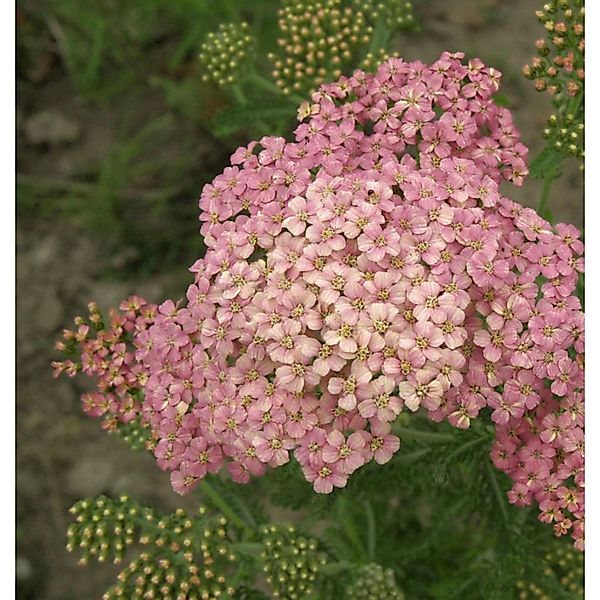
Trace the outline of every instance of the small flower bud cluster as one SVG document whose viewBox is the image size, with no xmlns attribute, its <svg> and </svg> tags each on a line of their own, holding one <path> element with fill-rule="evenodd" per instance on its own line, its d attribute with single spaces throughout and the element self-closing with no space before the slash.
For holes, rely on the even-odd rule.
<svg viewBox="0 0 600 600">
<path fill-rule="evenodd" d="M 584 11 L 583 0 L 553 0 L 543 6 L 542 10 L 535 13 L 547 32 L 547 40 L 540 39 L 536 42 L 537 54 L 530 65 L 526 65 L 523 69 L 525 76 L 534 82 L 535 88 L 539 91 L 545 91 L 553 96 L 558 107 L 558 111 L 550 117 L 544 136 L 553 148 L 565 155 L 583 159 L 584 137 L 583 127 L 584 61 Z"/>
<path fill-rule="evenodd" d="M 552 576 L 559 582 L 563 589 L 571 593 L 573 598 L 579 598 L 583 600 L 584 594 L 584 559 L 582 554 L 563 544 L 555 544 L 553 548 L 545 555 L 544 559 L 548 565 L 544 572 L 545 576 Z M 551 591 L 543 589 L 543 585 L 521 580 L 517 582 L 518 600 L 553 600 L 554 596 Z"/>
<path fill-rule="evenodd" d="M 353 0 L 353 6 L 354 10 L 360 10 L 365 13 L 371 23 L 376 24 L 381 18 L 389 30 L 393 30 L 402 29 L 409 29 L 415 26 L 415 18 L 412 3 L 404 0 Z"/>
<path fill-rule="evenodd" d="M 543 6 L 542 10 L 536 12 L 537 17 L 547 32 L 547 40 L 539 39 L 536 43 L 537 55 L 533 60 L 531 65 L 526 65 L 523 70 L 526 77 L 534 81 L 535 86 L 538 91 L 546 91 L 552 95 L 562 93 L 569 97 L 577 96 L 583 89 L 584 71 L 584 11 L 583 0 L 553 0 Z"/>
<path fill-rule="evenodd" d="M 570 113 L 562 114 L 554 114 L 549 117 L 546 128 L 543 133 L 545 139 L 549 140 L 553 148 L 567 155 L 583 159 L 584 155 L 584 140 L 585 142 L 583 115 Z"/>
<path fill-rule="evenodd" d="M 207 71 L 203 75 L 203 81 L 212 80 L 222 87 L 233 84 L 238 79 L 254 49 L 254 40 L 249 33 L 249 25 L 245 22 L 239 23 L 224 23 L 220 24 L 217 32 L 210 32 L 202 45 L 199 59 Z"/>
<path fill-rule="evenodd" d="M 390 569 L 385 569 L 379 564 L 373 563 L 362 566 L 356 570 L 352 581 L 346 589 L 344 598 L 348 600 L 404 600 L 405 597 L 402 591 L 397 587 L 393 571 Z"/>
<path fill-rule="evenodd" d="M 118 501 L 103 496 L 94 499 L 79 500 L 70 510 L 71 514 L 75 516 L 75 522 L 70 525 L 67 532 L 68 541 L 67 548 L 71 552 L 77 549 L 82 553 L 80 564 L 86 564 L 90 558 L 94 558 L 99 562 L 104 562 L 110 558 L 117 564 L 121 561 L 128 546 L 134 544 L 136 532 L 136 518 L 140 511 L 140 507 L 126 496 L 122 496 Z"/>
<path fill-rule="evenodd" d="M 231 550 L 226 528 L 228 520 L 220 514 L 209 515 L 205 507 L 201 506 L 197 516 L 189 516 L 182 508 L 169 515 L 158 515 L 150 508 L 142 507 L 124 495 L 116 501 L 101 495 L 98 499 L 87 499 L 78 502 L 70 509 L 76 520 L 69 528 L 67 550 L 72 551 L 79 549 L 82 553 L 81 564 L 86 564 L 91 556 L 102 563 L 111 557 L 115 563 L 120 563 L 127 548 L 135 542 L 150 547 L 120 573 L 117 581 L 104 595 L 105 599 L 123 598 L 187 600 L 193 598 L 209 600 L 231 596 L 235 591 L 227 582 L 228 565 L 237 558 Z"/>
<path fill-rule="evenodd" d="M 103 600 L 186 600 L 208 598 L 219 598 L 207 592 L 201 593 L 202 586 L 201 579 L 198 575 L 198 567 L 192 563 L 186 560 L 175 562 L 170 558 L 158 553 L 144 552 L 118 574 L 116 583 L 107 590 L 103 596 Z"/>
<path fill-rule="evenodd" d="M 264 548 L 261 557 L 264 563 L 264 569 L 266 580 L 272 588 L 273 597 L 282 600 L 299 600 L 312 597 L 314 592 L 313 584 L 318 575 L 321 568 L 326 562 L 325 555 L 319 552 L 316 540 L 302 535 L 291 525 L 270 524 L 262 527 L 260 533 L 260 538 Z"/>
<path fill-rule="evenodd" d="M 103 417 L 103 427 L 109 431 L 116 431 L 123 424 L 132 424 L 123 435 L 139 440 L 147 435 L 142 432 L 140 423 L 141 399 L 148 374 L 147 369 L 134 359 L 132 341 L 133 337 L 145 330 L 153 323 L 157 307 L 134 295 L 121 303 L 119 311 L 111 310 L 107 324 L 96 304 L 92 302 L 88 306 L 89 313 L 87 318 L 75 317 L 76 331 L 64 330 L 62 338 L 55 347 L 69 356 L 66 360 L 52 362 L 55 377 L 65 372 L 71 378 L 80 372 L 97 379 L 97 391 L 83 394 L 81 398 L 84 413 L 95 418 Z"/>
<path fill-rule="evenodd" d="M 282 35 L 278 40 L 281 52 L 268 55 L 274 66 L 273 77 L 276 83 L 285 94 L 295 93 L 306 94 L 328 80 L 339 77 L 352 62 L 359 50 L 369 42 L 373 28 L 367 24 L 364 12 L 349 6 L 343 7 L 342 0 L 288 0 L 283 8 L 279 10 L 279 27 Z"/>
</svg>

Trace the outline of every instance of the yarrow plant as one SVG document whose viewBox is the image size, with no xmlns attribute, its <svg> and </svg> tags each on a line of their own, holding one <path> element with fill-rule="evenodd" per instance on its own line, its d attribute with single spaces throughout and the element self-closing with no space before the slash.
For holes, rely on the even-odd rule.
<svg viewBox="0 0 600 600">
<path fill-rule="evenodd" d="M 134 296 L 104 324 L 93 306 L 90 320 L 77 320 L 78 331 L 66 333 L 60 348 L 81 352 L 81 361 L 55 362 L 56 372 L 84 372 L 99 379 L 97 392 L 83 396 L 84 411 L 112 427 L 135 420 L 147 429 L 158 467 L 171 473 L 172 488 L 183 495 L 195 489 L 207 474 L 226 470 L 235 482 L 244 483 L 295 458 L 316 492 L 326 494 L 345 486 L 352 474 L 371 461 L 384 465 L 402 450 L 394 422 L 403 411 L 420 411 L 431 420 L 466 430 L 479 417 L 495 427 L 492 461 L 513 480 L 507 499 L 518 506 L 538 504 L 540 520 L 553 526 L 556 535 L 570 534 L 577 548 L 583 550 L 583 312 L 574 292 L 582 266 L 583 245 L 575 226 L 552 224 L 503 195 L 500 184 L 521 185 L 527 175 L 527 153 L 509 111 L 493 103 L 502 75 L 475 58 L 466 62 L 462 53 L 445 53 L 431 65 L 391 58 L 373 75 L 360 71 L 323 86 L 299 110 L 294 142 L 268 136 L 235 151 L 227 168 L 203 189 L 200 199 L 201 232 L 208 251 L 189 268 L 194 278 L 184 298 L 151 305 Z"/>
</svg>

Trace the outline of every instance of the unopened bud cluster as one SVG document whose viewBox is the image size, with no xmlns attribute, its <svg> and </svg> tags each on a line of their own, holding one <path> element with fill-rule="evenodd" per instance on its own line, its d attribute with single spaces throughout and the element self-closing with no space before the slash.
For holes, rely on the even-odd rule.
<svg viewBox="0 0 600 600">
<path fill-rule="evenodd" d="M 200 507 L 197 516 L 191 516 L 180 508 L 170 515 L 159 515 L 149 508 L 143 507 L 123 495 L 117 501 L 101 495 L 98 499 L 80 500 L 70 510 L 76 521 L 69 527 L 67 548 L 70 552 L 77 549 L 82 552 L 81 564 L 86 564 L 91 557 L 103 562 L 111 558 L 116 563 L 121 562 L 127 548 L 137 542 L 148 549 L 119 573 L 117 581 L 102 597 L 106 600 L 118 598 L 137 599 L 210 600 L 229 597 L 236 591 L 228 582 L 228 566 L 237 559 L 231 549 L 227 532 L 227 519 L 220 514 L 209 514 L 204 506 Z"/>
<path fill-rule="evenodd" d="M 350 585 L 346 588 L 345 597 L 348 600 L 404 600 L 405 596 L 397 586 L 392 569 L 384 569 L 380 564 L 372 563 L 363 566 L 358 569 Z"/>
<path fill-rule="evenodd" d="M 402 0 L 353 0 L 353 9 L 363 11 L 370 21 L 376 22 L 381 19 L 389 29 L 409 29 L 415 26 L 415 20 L 412 3 Z"/>
<path fill-rule="evenodd" d="M 372 26 L 368 24 L 363 11 L 350 6 L 343 7 L 341 0 L 288 0 L 283 8 L 279 10 L 279 27 L 282 35 L 278 40 L 280 52 L 268 55 L 274 66 L 273 77 L 276 83 L 285 94 L 295 93 L 304 94 L 312 91 L 327 80 L 338 78 L 356 57 L 362 47 L 369 43 L 373 30 Z"/>
<path fill-rule="evenodd" d="M 202 45 L 199 57 L 205 68 L 205 72 L 203 76 L 204 81 L 212 80 L 222 87 L 230 85 L 236 82 L 247 60 L 252 54 L 254 47 L 254 41 L 249 32 L 249 25 L 245 22 L 239 23 L 222 23 L 216 32 L 210 32 Z"/>
<path fill-rule="evenodd" d="M 104 562 L 111 558 L 115 564 L 121 561 L 128 546 L 134 543 L 136 531 L 136 520 L 141 508 L 126 496 L 122 496 L 116 501 L 105 496 L 101 496 L 96 499 L 85 499 L 79 501 L 69 510 L 76 520 L 69 526 L 67 533 L 68 542 L 67 549 L 72 552 L 78 549 L 81 553 L 80 564 L 86 564 L 90 558 L 94 558 L 99 562 Z"/>
<path fill-rule="evenodd" d="M 318 551 L 317 541 L 301 534 L 292 525 L 282 525 L 270 524 L 261 528 L 260 534 L 264 549 L 261 556 L 264 563 L 265 580 L 271 585 L 273 598 L 284 600 L 298 600 L 308 598 L 314 593 L 313 584 L 326 560 L 324 555 Z"/>
<path fill-rule="evenodd" d="M 537 11 L 536 15 L 547 32 L 547 39 L 540 39 L 536 41 L 537 56 L 533 58 L 532 64 L 524 67 L 523 72 L 527 78 L 533 80 L 537 91 L 545 91 L 552 95 L 562 93 L 573 98 L 583 90 L 584 70 L 584 13 L 583 0 L 554 0 L 543 6 L 542 10 Z"/>
<path fill-rule="evenodd" d="M 582 114 L 577 115 L 570 112 L 563 115 L 559 114 L 554 114 L 549 117 L 546 127 L 543 132 L 544 138 L 549 140 L 553 147 L 557 150 L 571 156 L 583 159 L 584 155 L 584 126 Z"/>
<path fill-rule="evenodd" d="M 581 553 L 564 544 L 555 543 L 553 548 L 544 555 L 547 566 L 543 574 L 547 577 L 554 577 L 563 589 L 572 595 L 568 597 L 584 599 L 584 557 Z M 553 590 L 545 590 L 542 585 L 521 580 L 517 583 L 518 595 L 518 600 L 554 600 Z"/>
<path fill-rule="evenodd" d="M 107 590 L 103 596 L 103 600 L 126 599 L 136 600 L 149 599 L 174 600 L 187 600 L 213 597 L 215 596 L 202 596 L 196 586 L 200 586 L 201 582 L 196 564 L 186 561 L 177 563 L 159 553 L 150 553 L 144 552 L 119 573 L 117 583 Z"/>
</svg>

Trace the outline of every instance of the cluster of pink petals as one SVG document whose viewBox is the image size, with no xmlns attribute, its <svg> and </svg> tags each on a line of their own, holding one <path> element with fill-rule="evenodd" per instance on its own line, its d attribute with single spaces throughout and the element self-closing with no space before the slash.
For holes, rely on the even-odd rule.
<svg viewBox="0 0 600 600">
<path fill-rule="evenodd" d="M 57 349 L 66 351 L 68 346 L 73 346 L 79 360 L 75 362 L 70 359 L 52 362 L 55 377 L 64 372 L 73 378 L 80 371 L 97 380 L 96 391 L 82 394 L 81 398 L 83 411 L 92 418 L 103 417 L 103 427 L 108 430 L 114 430 L 118 423 L 130 423 L 141 415 L 143 392 L 148 376 L 147 368 L 136 360 L 134 355 L 135 349 L 131 344 L 133 338 L 150 327 L 154 322 L 157 306 L 149 303 L 136 295 L 121 303 L 119 312 L 111 310 L 108 324 L 101 322 L 101 317 L 94 303 L 90 304 L 90 315 L 88 319 L 76 318 L 77 330 L 63 330 L 63 340 L 57 343 Z"/>
<path fill-rule="evenodd" d="M 154 450 L 160 468 L 170 471 L 174 489 L 183 494 L 193 489 L 205 475 L 226 466 L 235 481 L 244 482 L 288 461 L 292 453 L 318 493 L 345 486 L 350 474 L 371 460 L 385 464 L 401 446 L 391 425 L 402 410 L 424 410 L 431 419 L 466 429 L 484 408 L 498 428 L 493 461 L 515 481 L 508 498 L 517 504 L 539 503 L 542 520 L 553 522 L 557 534 L 571 532 L 579 546 L 583 537 L 583 313 L 574 292 L 583 265 L 578 230 L 565 224 L 554 228 L 534 212 L 504 197 L 499 189 L 502 180 L 520 185 L 527 174 L 526 151 L 508 111 L 493 102 L 501 74 L 476 60 L 463 64 L 463 55 L 445 53 L 431 65 L 390 58 L 373 76 L 360 71 L 320 88 L 302 114 L 311 116 L 295 130 L 295 143 L 269 136 L 235 151 L 229 167 L 204 188 L 200 200 L 202 228 L 208 252 L 189 269 L 196 275 L 184 301 L 162 303 L 151 326 L 135 334 L 135 360 L 148 376 L 141 413 L 158 440 Z"/>
</svg>

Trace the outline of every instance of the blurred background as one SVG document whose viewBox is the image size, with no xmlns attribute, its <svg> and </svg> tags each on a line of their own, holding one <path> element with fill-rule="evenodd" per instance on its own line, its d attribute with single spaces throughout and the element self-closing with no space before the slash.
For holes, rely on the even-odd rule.
<svg viewBox="0 0 600 600">
<path fill-rule="evenodd" d="M 124 443 L 105 434 L 97 423 L 84 417 L 79 408 L 80 382 L 52 378 L 50 362 L 58 357 L 53 342 L 93 298 L 105 311 L 133 292 L 154 302 L 182 296 L 190 279 L 187 269 L 202 252 L 196 203 L 202 186 L 226 167 L 232 151 L 256 135 L 290 133 L 297 101 L 307 95 L 300 84 L 281 94 L 288 84 L 275 78 L 239 76 L 239 67 L 251 52 L 264 73 L 270 74 L 278 60 L 267 56 L 281 48 L 277 9 L 299 2 L 220 0 L 21 0 L 17 2 L 17 302 L 17 587 L 19 599 L 80 600 L 99 598 L 118 572 L 112 565 L 82 569 L 65 549 L 68 508 L 79 498 L 90 495 L 128 493 L 163 510 L 194 505 L 194 498 L 181 499 L 171 491 L 167 475 L 159 471 L 150 455 L 131 452 Z M 414 0 L 413 11 L 386 43 L 403 58 L 433 62 L 443 50 L 462 51 L 504 72 L 500 98 L 510 110 L 533 157 L 543 148 L 542 130 L 552 109 L 548 95 L 537 93 L 520 71 L 535 53 L 534 42 L 544 33 L 535 16 L 537 0 Z M 553 184 L 549 207 L 555 220 L 583 225 L 582 176 L 576 161 L 566 161 L 561 177 Z M 233 82 L 228 88 L 218 81 L 224 70 L 210 57 L 219 56 L 219 41 L 230 44 L 241 64 L 231 66 Z M 504 190 L 512 198 L 535 207 L 541 192 L 540 180 L 528 180 L 520 190 Z M 219 29 L 220 23 L 237 23 L 232 30 Z"/>
</svg>

